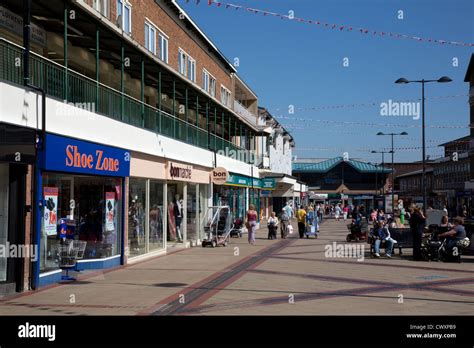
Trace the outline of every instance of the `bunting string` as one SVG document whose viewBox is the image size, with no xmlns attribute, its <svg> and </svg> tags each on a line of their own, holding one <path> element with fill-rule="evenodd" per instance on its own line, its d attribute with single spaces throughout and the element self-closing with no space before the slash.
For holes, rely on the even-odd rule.
<svg viewBox="0 0 474 348">
<path fill-rule="evenodd" d="M 351 25 L 335 24 L 326 23 L 319 20 L 311 20 L 297 17 L 290 15 L 285 15 L 269 11 L 234 4 L 215 0 L 207 0 L 208 7 L 214 5 L 218 8 L 240 10 L 255 14 L 261 14 L 265 17 L 275 17 L 284 20 L 289 20 L 301 23 L 318 26 L 326 29 L 337 30 L 343 32 L 359 32 L 357 33 L 381 37 L 387 37 L 395 39 L 407 39 L 419 42 L 434 43 L 432 44 L 446 45 L 470 47 L 474 47 L 474 43 L 428 38 L 423 38 L 418 36 L 395 33 L 352 26 Z M 201 4 L 201 0 L 195 0 L 195 4 L 197 5 Z M 186 4 L 193 2 L 189 0 L 184 0 Z"/>
</svg>

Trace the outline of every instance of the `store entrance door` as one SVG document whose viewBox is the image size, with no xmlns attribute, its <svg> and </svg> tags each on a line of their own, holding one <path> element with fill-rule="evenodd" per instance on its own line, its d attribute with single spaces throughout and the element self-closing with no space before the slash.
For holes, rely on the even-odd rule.
<svg viewBox="0 0 474 348">
<path fill-rule="evenodd" d="M 0 163 L 0 244 L 5 246 L 5 251 L 9 252 L 12 245 L 20 248 L 24 245 L 26 208 L 25 205 L 27 167 L 22 164 L 16 164 Z M 23 291 L 23 268 L 25 255 L 9 258 L 7 254 L 0 257 L 0 293 L 10 293 Z M 10 248 L 6 247 L 10 244 Z"/>
<path fill-rule="evenodd" d="M 8 237 L 8 201 L 9 197 L 8 193 L 9 189 L 9 164 L 0 164 L 0 245 L 6 245 Z M 5 282 L 7 279 L 7 257 L 0 257 L 0 282 Z"/>
<path fill-rule="evenodd" d="M 167 216 L 168 220 L 167 227 L 168 225 L 167 242 L 175 242 L 182 243 L 184 240 L 184 236 L 183 232 L 184 224 L 186 224 L 186 220 L 184 216 L 184 206 L 185 202 L 184 201 L 183 193 L 184 183 L 168 183 L 167 200 L 168 198 L 167 207 Z"/>
</svg>

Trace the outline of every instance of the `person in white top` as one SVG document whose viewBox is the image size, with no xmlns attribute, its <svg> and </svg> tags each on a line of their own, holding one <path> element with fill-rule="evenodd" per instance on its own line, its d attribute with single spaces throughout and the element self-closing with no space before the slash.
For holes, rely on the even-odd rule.
<svg viewBox="0 0 474 348">
<path fill-rule="evenodd" d="M 338 204 L 335 209 L 335 215 L 336 221 L 339 221 L 340 215 L 342 210 L 341 209 L 340 204 Z"/>
<path fill-rule="evenodd" d="M 278 219 L 276 216 L 275 212 L 273 212 L 272 211 L 271 216 L 268 220 L 267 224 L 268 228 L 268 239 L 272 240 L 273 239 L 277 239 L 277 231 L 279 223 Z"/>
</svg>

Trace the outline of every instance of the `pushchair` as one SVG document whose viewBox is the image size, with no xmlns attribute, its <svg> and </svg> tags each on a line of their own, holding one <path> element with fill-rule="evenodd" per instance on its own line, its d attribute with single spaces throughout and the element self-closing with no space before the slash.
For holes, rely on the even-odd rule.
<svg viewBox="0 0 474 348">
<path fill-rule="evenodd" d="M 230 237 L 237 237 L 241 238 L 243 234 L 243 220 L 239 217 L 235 219 L 232 225 L 230 232 Z"/>
</svg>

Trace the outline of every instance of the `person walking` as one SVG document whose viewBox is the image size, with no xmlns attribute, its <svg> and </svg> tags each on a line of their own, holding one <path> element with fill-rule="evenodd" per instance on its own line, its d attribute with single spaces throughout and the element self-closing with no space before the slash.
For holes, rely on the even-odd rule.
<svg viewBox="0 0 474 348">
<path fill-rule="evenodd" d="M 302 205 L 301 205 L 299 210 L 297 211 L 296 215 L 298 223 L 299 237 L 302 238 L 304 237 L 305 229 L 306 216 L 307 214 Z"/>
<path fill-rule="evenodd" d="M 343 220 L 346 221 L 347 219 L 347 217 L 349 213 L 349 208 L 346 204 L 342 210 L 343 210 Z"/>
<path fill-rule="evenodd" d="M 418 261 L 422 261 L 421 249 L 423 233 L 426 222 L 426 218 L 422 211 L 419 207 L 415 206 L 416 207 L 412 207 L 412 211 L 409 223 L 410 223 L 410 227 L 412 232 L 413 244 L 413 260 Z"/>
<path fill-rule="evenodd" d="M 402 205 L 399 211 L 400 219 L 400 223 L 403 227 L 405 223 L 405 217 L 406 213 L 405 209 Z"/>
<path fill-rule="evenodd" d="M 285 209 L 286 208 L 283 208 L 280 217 L 280 224 L 281 238 L 286 240 L 288 232 L 289 217 Z"/>
<path fill-rule="evenodd" d="M 335 208 L 335 217 L 336 221 L 339 221 L 342 210 L 341 209 L 340 204 L 338 204 Z"/>
<path fill-rule="evenodd" d="M 252 204 L 249 205 L 249 209 L 247 212 L 247 220 L 246 225 L 248 232 L 248 240 L 249 244 L 254 245 L 255 241 L 256 224 L 257 220 L 257 213 L 255 210 L 255 206 Z"/>
<path fill-rule="evenodd" d="M 274 211 L 273 213 L 272 211 L 271 216 L 268 220 L 267 224 L 268 228 L 268 239 L 273 240 L 273 239 L 277 239 L 277 231 L 279 222 L 277 217 L 276 216 Z"/>
</svg>

